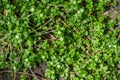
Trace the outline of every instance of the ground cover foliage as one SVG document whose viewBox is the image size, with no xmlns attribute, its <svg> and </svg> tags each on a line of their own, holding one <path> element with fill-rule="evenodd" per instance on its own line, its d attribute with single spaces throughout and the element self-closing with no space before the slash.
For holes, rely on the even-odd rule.
<svg viewBox="0 0 120 80">
<path fill-rule="evenodd" d="M 120 8 L 115 6 L 119 6 L 119 2 L 116 0 L 0 0 L 0 76 L 0 80 L 8 80 L 7 77 L 11 80 L 50 80 L 91 80 L 120 80 L 120 21 L 119 10 Z"/>
</svg>

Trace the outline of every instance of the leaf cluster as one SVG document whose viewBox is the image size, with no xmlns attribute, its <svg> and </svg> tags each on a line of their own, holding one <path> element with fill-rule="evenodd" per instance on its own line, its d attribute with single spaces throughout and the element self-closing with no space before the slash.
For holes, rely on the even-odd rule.
<svg viewBox="0 0 120 80">
<path fill-rule="evenodd" d="M 117 1 L 113 0 L 51 0 L 0 0 L 0 69 L 10 68 L 14 73 L 21 71 L 27 72 L 31 68 L 36 68 L 40 62 L 45 62 L 47 65 L 46 73 L 43 77 L 49 78 L 52 80 L 77 80 L 81 79 L 90 80 L 102 80 L 106 79 L 111 80 L 118 80 L 120 77 L 120 15 L 113 19 L 107 11 L 111 9 L 111 6 L 115 7 L 117 5 Z M 25 76 L 21 75 L 21 79 L 23 80 L 27 79 Z"/>
</svg>

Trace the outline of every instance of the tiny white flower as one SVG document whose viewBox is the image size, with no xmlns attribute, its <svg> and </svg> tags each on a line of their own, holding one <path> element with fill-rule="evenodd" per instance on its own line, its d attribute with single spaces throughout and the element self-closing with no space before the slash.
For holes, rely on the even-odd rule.
<svg viewBox="0 0 120 80">
<path fill-rule="evenodd" d="M 40 14 L 40 17 L 43 17 L 43 14 Z"/>
<path fill-rule="evenodd" d="M 57 65 L 57 68 L 60 68 L 60 65 Z"/>
<path fill-rule="evenodd" d="M 63 41 L 63 39 L 64 38 L 60 37 L 60 41 Z"/>
<path fill-rule="evenodd" d="M 107 46 L 110 48 L 111 48 L 111 45 Z"/>
<path fill-rule="evenodd" d="M 54 65 L 52 64 L 54 63 L 50 62 L 51 65 Z"/>
<path fill-rule="evenodd" d="M 98 58 L 95 58 L 95 61 L 98 61 Z"/>
<path fill-rule="evenodd" d="M 14 37 L 18 39 L 19 37 L 19 35 L 17 35 Z"/>
<path fill-rule="evenodd" d="M 31 12 L 35 11 L 34 10 L 34 8 L 31 8 Z"/>
<path fill-rule="evenodd" d="M 78 9 L 77 13 L 79 14 L 80 12 Z"/>
<path fill-rule="evenodd" d="M 42 59 L 45 59 L 45 56 L 42 56 Z"/>
<path fill-rule="evenodd" d="M 13 67 L 14 70 L 16 70 L 16 67 Z"/>
<path fill-rule="evenodd" d="M 116 45 L 112 46 L 115 48 L 116 48 Z"/>
<path fill-rule="evenodd" d="M 81 9 L 80 12 L 84 12 L 84 9 Z"/>
<path fill-rule="evenodd" d="M 58 34 L 61 34 L 61 31 L 58 31 Z"/>
<path fill-rule="evenodd" d="M 28 59 L 25 59 L 26 62 L 28 62 Z"/>
<path fill-rule="evenodd" d="M 76 4 L 76 1 L 74 1 L 73 4 Z"/>
</svg>

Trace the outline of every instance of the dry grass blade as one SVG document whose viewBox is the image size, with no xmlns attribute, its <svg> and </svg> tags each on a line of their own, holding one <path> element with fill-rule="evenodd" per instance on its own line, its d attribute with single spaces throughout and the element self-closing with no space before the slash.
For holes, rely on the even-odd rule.
<svg viewBox="0 0 120 80">
<path fill-rule="evenodd" d="M 14 76 L 14 80 L 16 80 L 16 73 Z"/>
<path fill-rule="evenodd" d="M 4 37 L 0 39 L 0 42 L 5 42 L 3 41 L 7 38 L 5 37 Z"/>
<path fill-rule="evenodd" d="M 34 35 L 37 36 L 39 35 L 39 36 L 44 34 L 48 34 L 55 31 L 55 28 L 50 28 L 52 29 L 48 29 L 44 31 L 40 32 Z"/>
<path fill-rule="evenodd" d="M 35 30 L 38 30 L 42 27 L 46 25 L 53 20 L 51 19 L 48 20 L 48 21 L 43 24 L 44 25 L 38 26 L 39 27 Z"/>
</svg>

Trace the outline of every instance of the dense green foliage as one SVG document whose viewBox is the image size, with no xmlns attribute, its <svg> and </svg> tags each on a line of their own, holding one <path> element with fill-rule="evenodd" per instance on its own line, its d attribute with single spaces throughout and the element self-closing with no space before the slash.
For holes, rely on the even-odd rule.
<svg viewBox="0 0 120 80">
<path fill-rule="evenodd" d="M 108 7 L 117 5 L 117 2 L 114 0 L 52 0 L 12 0 L 0 0 L 0 68 L 3 69 L 9 67 L 15 72 L 21 71 L 21 70 L 26 72 L 29 68 L 33 67 L 37 67 L 38 63 L 42 61 L 47 62 L 47 67 L 45 75 L 46 78 L 50 78 L 52 80 L 58 79 L 69 80 L 107 80 L 116 80 L 120 79 L 120 15 L 116 19 L 112 19 L 109 14 L 104 13 L 110 8 Z M 23 75 L 20 79 L 26 79 Z"/>
</svg>

